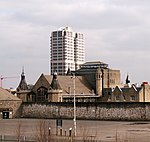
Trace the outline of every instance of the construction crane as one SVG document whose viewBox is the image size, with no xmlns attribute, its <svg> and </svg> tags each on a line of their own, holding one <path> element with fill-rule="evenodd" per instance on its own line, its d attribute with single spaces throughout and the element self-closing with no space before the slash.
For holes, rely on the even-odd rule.
<svg viewBox="0 0 150 142">
<path fill-rule="evenodd" d="M 2 89 L 3 80 L 6 79 L 15 78 L 19 78 L 19 76 L 13 77 L 5 77 L 1 76 L 0 79 L 0 86 Z"/>
</svg>

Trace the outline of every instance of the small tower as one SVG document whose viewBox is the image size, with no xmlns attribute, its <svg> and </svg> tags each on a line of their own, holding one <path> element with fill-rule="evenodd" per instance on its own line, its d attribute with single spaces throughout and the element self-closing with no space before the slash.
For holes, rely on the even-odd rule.
<svg viewBox="0 0 150 142">
<path fill-rule="evenodd" d="M 21 80 L 18 87 L 17 86 L 17 91 L 26 90 L 28 89 L 28 87 L 25 79 L 24 68 L 22 68 Z"/>
<path fill-rule="evenodd" d="M 57 74 L 58 73 L 54 72 L 52 81 L 50 87 L 50 88 L 48 92 L 48 102 L 61 102 L 62 100 L 62 93 L 63 91 L 60 86 L 57 78 Z"/>
<path fill-rule="evenodd" d="M 61 88 L 58 81 L 57 76 L 57 72 L 54 72 L 52 81 L 50 87 L 51 85 L 51 89 L 56 90 L 61 90 Z"/>
<path fill-rule="evenodd" d="M 96 93 L 98 96 L 102 96 L 102 88 L 103 90 L 102 85 L 102 72 L 100 68 L 101 67 L 98 67 L 96 73 Z"/>
<path fill-rule="evenodd" d="M 27 94 L 29 93 L 28 86 L 25 79 L 24 68 L 22 68 L 21 79 L 21 80 L 16 90 L 17 90 L 16 94 L 17 92 L 17 98 L 18 96 L 21 100 L 22 99 L 23 102 L 27 102 Z"/>
<path fill-rule="evenodd" d="M 131 87 L 130 80 L 129 79 L 129 75 L 127 74 L 125 87 Z"/>
</svg>

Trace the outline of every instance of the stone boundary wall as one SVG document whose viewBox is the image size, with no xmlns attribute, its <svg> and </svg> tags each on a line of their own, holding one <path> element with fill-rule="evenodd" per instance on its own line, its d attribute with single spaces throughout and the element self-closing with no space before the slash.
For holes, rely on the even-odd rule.
<svg viewBox="0 0 150 142">
<path fill-rule="evenodd" d="M 88 103 L 76 103 L 76 111 L 77 119 L 97 120 L 130 120 L 150 120 L 150 103 L 146 103 L 132 102 L 131 103 L 125 102 L 118 102 L 112 103 L 114 102 L 109 102 L 103 103 L 105 102 L 100 102 L 92 103 L 94 102 L 90 102 Z M 73 112 L 74 108 L 73 103 L 63 102 L 65 103 L 23 103 L 22 106 L 22 117 L 25 118 L 58 118 L 69 119 L 73 119 Z"/>
</svg>

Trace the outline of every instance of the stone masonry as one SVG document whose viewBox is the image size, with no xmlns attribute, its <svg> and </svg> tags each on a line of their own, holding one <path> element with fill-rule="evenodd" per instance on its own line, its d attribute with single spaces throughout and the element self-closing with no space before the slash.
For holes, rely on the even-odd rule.
<svg viewBox="0 0 150 142">
<path fill-rule="evenodd" d="M 128 103 L 119 102 L 115 103 L 109 102 L 111 103 L 106 102 L 108 103 L 76 103 L 76 111 L 77 119 L 81 119 L 100 120 L 150 120 L 150 103 L 140 103 L 136 102 Z M 73 112 L 74 108 L 73 103 L 23 103 L 22 109 L 22 117 L 27 118 L 56 118 L 73 119 Z"/>
</svg>

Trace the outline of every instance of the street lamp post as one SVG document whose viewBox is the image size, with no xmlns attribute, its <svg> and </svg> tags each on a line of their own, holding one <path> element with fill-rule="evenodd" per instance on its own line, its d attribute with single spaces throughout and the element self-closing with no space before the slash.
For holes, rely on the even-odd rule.
<svg viewBox="0 0 150 142">
<path fill-rule="evenodd" d="M 51 134 L 51 128 L 49 126 L 49 137 Z"/>
<path fill-rule="evenodd" d="M 75 79 L 75 73 L 73 76 L 73 83 L 74 93 L 73 91 L 74 95 L 74 118 L 73 120 L 74 124 L 74 136 L 76 136 L 76 105 L 75 92 L 75 86 L 76 88 Z"/>
</svg>

